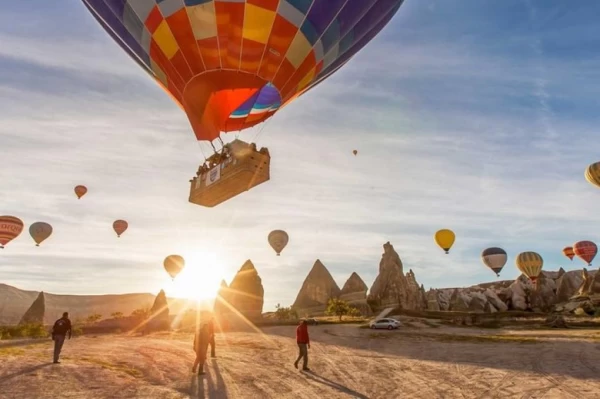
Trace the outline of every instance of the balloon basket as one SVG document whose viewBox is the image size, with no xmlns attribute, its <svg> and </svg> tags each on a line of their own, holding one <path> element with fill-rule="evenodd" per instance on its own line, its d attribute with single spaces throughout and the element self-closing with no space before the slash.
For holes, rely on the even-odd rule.
<svg viewBox="0 0 600 399">
<path fill-rule="evenodd" d="M 260 151 L 256 150 L 256 146 L 236 139 L 228 145 L 231 150 L 228 157 L 221 156 L 209 170 L 200 170 L 196 177 L 191 180 L 189 202 L 200 206 L 213 207 L 257 186 L 270 179 L 270 156 L 267 148 L 261 148 Z"/>
</svg>

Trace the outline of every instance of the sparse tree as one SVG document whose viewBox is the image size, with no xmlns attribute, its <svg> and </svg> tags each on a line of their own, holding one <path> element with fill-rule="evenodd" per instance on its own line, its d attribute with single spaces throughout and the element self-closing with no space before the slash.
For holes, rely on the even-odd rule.
<svg viewBox="0 0 600 399">
<path fill-rule="evenodd" d="M 92 324 L 102 319 L 102 315 L 97 313 L 93 313 L 95 314 L 89 315 L 86 319 L 86 323 L 88 324 Z"/>
<path fill-rule="evenodd" d="M 342 300 L 337 298 L 331 298 L 328 303 L 328 306 L 326 312 L 330 315 L 335 315 L 339 316 L 339 320 L 342 321 L 342 317 L 349 314 L 350 310 L 350 306 L 349 306 L 348 302 Z"/>
<path fill-rule="evenodd" d="M 121 312 L 115 312 L 111 314 L 111 318 L 112 317 L 115 319 L 119 319 L 123 318 L 123 313 Z"/>
<path fill-rule="evenodd" d="M 298 317 L 296 310 L 295 310 L 290 307 L 283 307 L 279 304 L 276 305 L 276 310 L 275 314 L 277 319 L 280 320 L 284 320 L 297 319 Z"/>
<path fill-rule="evenodd" d="M 149 312 L 149 308 L 138 308 L 140 309 L 135 309 L 131 314 L 131 316 L 142 319 L 146 319 L 148 316 Z"/>
<path fill-rule="evenodd" d="M 348 316 L 357 318 L 362 316 L 362 314 L 359 309 L 353 306 L 349 306 L 349 309 Z"/>
</svg>

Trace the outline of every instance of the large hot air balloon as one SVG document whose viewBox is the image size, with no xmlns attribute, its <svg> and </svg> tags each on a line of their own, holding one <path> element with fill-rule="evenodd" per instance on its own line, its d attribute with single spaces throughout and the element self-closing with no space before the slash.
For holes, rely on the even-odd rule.
<svg viewBox="0 0 600 399">
<path fill-rule="evenodd" d="M 44 241 L 52 234 L 53 230 L 52 226 L 50 224 L 43 222 L 35 222 L 29 227 L 29 232 L 31 236 L 36 243 L 36 246 L 38 246 Z"/>
<path fill-rule="evenodd" d="M 247 129 L 267 120 L 282 108 L 330 76 L 344 65 L 381 31 L 397 12 L 404 0 L 240 0 L 232 1 L 166 0 L 83 0 L 84 4 L 102 27 L 135 62 L 157 82 L 187 115 L 197 140 L 211 142 L 220 137 L 221 132 L 231 132 Z M 189 198 L 193 202 L 202 205 L 215 202 Z M 215 170 L 211 182 L 215 181 L 219 173 Z M 219 184 L 226 179 L 221 176 Z"/>
<path fill-rule="evenodd" d="M 583 260 L 590 266 L 597 253 L 597 246 L 594 242 L 588 241 L 578 241 L 573 246 L 573 251 L 579 258 Z"/>
<path fill-rule="evenodd" d="M 13 216 L 0 216 L 0 250 L 11 241 L 20 235 L 22 231 L 24 226 L 22 221 L 18 218 Z"/>
<path fill-rule="evenodd" d="M 563 247 L 562 253 L 572 261 L 573 257 L 574 257 L 575 253 L 573 249 L 574 248 L 569 246 L 564 248 Z"/>
<path fill-rule="evenodd" d="M 285 248 L 288 243 L 289 239 L 288 235 L 285 231 L 281 230 L 273 230 L 268 236 L 268 240 L 270 245 L 276 252 L 279 257 L 281 252 Z"/>
<path fill-rule="evenodd" d="M 455 235 L 453 231 L 447 229 L 443 229 L 436 232 L 434 238 L 438 246 L 439 246 L 444 250 L 447 255 L 450 249 L 454 243 L 455 239 Z"/>
<path fill-rule="evenodd" d="M 585 177 L 588 182 L 598 187 L 600 187 L 600 162 L 596 162 L 588 166 L 585 172 Z"/>
<path fill-rule="evenodd" d="M 75 193 L 78 198 L 79 199 L 84 196 L 87 192 L 87 187 L 86 187 L 82 185 L 79 185 L 75 187 L 74 190 Z"/>
<path fill-rule="evenodd" d="M 534 252 L 521 252 L 516 258 L 515 262 L 518 269 L 534 283 L 536 283 L 537 278 L 542 270 L 543 264 L 543 259 L 538 253 Z"/>
<path fill-rule="evenodd" d="M 507 261 L 507 255 L 506 251 L 501 248 L 496 247 L 492 247 L 484 250 L 481 255 L 482 260 L 485 265 L 493 271 L 499 276 L 499 274 L 503 268 Z"/>
<path fill-rule="evenodd" d="M 126 221 L 122 220 L 115 220 L 113 224 L 113 228 L 119 238 L 125 231 L 126 231 L 128 227 L 128 223 Z"/>
<path fill-rule="evenodd" d="M 178 255 L 168 255 L 164 260 L 164 267 L 167 272 L 173 280 L 181 271 L 182 271 L 185 265 L 185 262 L 184 258 Z"/>
</svg>

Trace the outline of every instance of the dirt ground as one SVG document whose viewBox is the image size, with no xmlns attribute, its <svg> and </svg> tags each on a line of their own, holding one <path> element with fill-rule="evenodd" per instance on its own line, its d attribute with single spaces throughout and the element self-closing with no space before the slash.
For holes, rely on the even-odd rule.
<svg viewBox="0 0 600 399">
<path fill-rule="evenodd" d="M 61 364 L 51 364 L 52 341 L 0 341 L 0 398 L 245 398 L 535 398 L 600 398 L 600 334 L 597 330 L 509 331 L 442 327 L 436 328 L 405 327 L 396 331 L 373 331 L 352 325 L 310 326 L 313 345 L 309 352 L 311 372 L 300 372 L 292 366 L 297 352 L 293 326 L 264 328 L 263 333 L 240 332 L 217 335 L 217 358 L 208 361 L 206 376 L 194 376 L 190 370 L 194 356 L 191 347 L 192 336 L 188 334 L 160 334 L 143 337 L 120 335 L 75 338 L 65 343 Z"/>
</svg>

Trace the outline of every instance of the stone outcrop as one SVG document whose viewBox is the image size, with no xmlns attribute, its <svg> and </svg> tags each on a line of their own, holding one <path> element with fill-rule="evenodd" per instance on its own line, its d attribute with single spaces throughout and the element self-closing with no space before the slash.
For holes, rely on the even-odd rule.
<svg viewBox="0 0 600 399">
<path fill-rule="evenodd" d="M 370 308 L 367 302 L 367 295 L 368 287 L 357 273 L 353 272 L 344 285 L 340 293 L 339 298 L 347 302 L 352 306 L 358 309 L 363 315 L 367 316 L 371 314 Z"/>
<path fill-rule="evenodd" d="M 29 308 L 22 317 L 18 325 L 33 324 L 43 324 L 45 312 L 45 297 L 43 292 L 40 292 L 38 296 Z"/>
<path fill-rule="evenodd" d="M 292 307 L 301 315 L 305 314 L 310 315 L 316 315 L 320 314 L 326 310 L 329 299 L 334 298 L 338 298 L 341 292 L 337 284 L 327 269 L 319 259 L 317 259 L 304 281 L 300 290 Z"/>
<path fill-rule="evenodd" d="M 383 245 L 384 252 L 379 265 L 379 273 L 369 292 L 368 301 L 374 311 L 380 309 L 387 307 L 398 307 L 406 309 L 421 310 L 427 308 L 427 301 L 424 289 L 417 284 L 414 274 L 411 269 L 405 276 L 403 270 L 403 266 L 400 258 L 389 241 Z"/>
<path fill-rule="evenodd" d="M 167 299 L 164 290 L 161 290 L 156 297 L 154 302 L 150 310 L 149 315 L 147 326 L 147 330 L 153 331 L 168 330 L 170 327 L 169 313 L 169 309 Z"/>
<path fill-rule="evenodd" d="M 222 280 L 217 295 L 215 299 L 214 308 L 214 313 L 219 314 L 227 313 L 229 310 L 228 303 L 229 305 L 229 288 L 225 280 Z"/>
<path fill-rule="evenodd" d="M 251 260 L 247 260 L 242 266 L 233 279 L 230 285 L 226 298 L 232 307 L 234 308 L 246 318 L 250 320 L 258 320 L 262 318 L 262 313 L 264 301 L 264 290 L 261 279 L 256 269 Z M 229 311 L 229 309 L 223 309 L 223 311 Z"/>
</svg>

